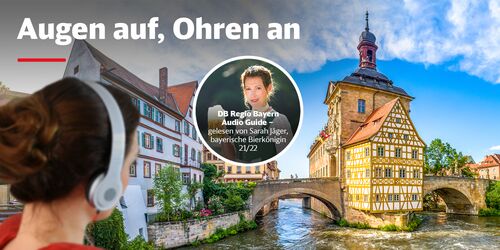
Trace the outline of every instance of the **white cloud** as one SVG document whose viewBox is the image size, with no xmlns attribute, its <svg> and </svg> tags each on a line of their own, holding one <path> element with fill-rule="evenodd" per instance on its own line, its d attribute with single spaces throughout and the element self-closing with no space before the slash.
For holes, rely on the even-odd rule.
<svg viewBox="0 0 500 250">
<path fill-rule="evenodd" d="M 494 151 L 500 151 L 500 145 L 496 145 L 498 146 L 493 146 L 489 148 L 489 150 Z"/>
<path fill-rule="evenodd" d="M 116 22 L 142 22 L 153 16 L 160 16 L 161 31 L 167 35 L 165 43 L 159 45 L 152 41 L 89 41 L 99 49 L 150 83 L 158 84 L 158 69 L 165 66 L 169 68 L 171 83 L 183 82 L 201 78 L 216 64 L 230 57 L 247 54 L 267 57 L 281 64 L 290 71 L 311 72 L 318 70 L 328 61 L 359 57 L 356 48 L 359 36 L 364 27 L 364 11 L 370 10 L 370 30 L 376 35 L 379 48 L 377 58 L 383 60 L 398 59 L 431 65 L 447 63 L 450 70 L 459 70 L 494 83 L 500 83 L 500 36 L 498 32 L 500 25 L 500 0 L 479 1 L 461 0 L 439 1 L 432 0 L 376 1 L 335 1 L 327 0 L 305 1 L 298 0 L 249 3 L 248 1 L 222 1 L 212 0 L 192 2 L 188 1 L 152 1 L 138 3 L 131 1 L 118 5 L 108 2 L 116 12 L 108 13 L 109 5 L 98 8 L 82 3 L 61 4 L 60 9 L 71 9 L 80 11 L 63 13 L 60 19 L 66 21 L 100 21 L 110 24 Z M 38 65 L 20 65 L 15 62 L 17 56 L 24 53 L 35 54 L 37 50 L 41 55 L 64 55 L 69 52 L 69 47 L 45 48 L 51 41 L 15 41 L 18 26 L 12 25 L 9 33 L 0 37 L 1 44 L 12 44 L 0 47 L 0 54 L 4 55 L 0 60 L 1 70 L 9 70 L 2 73 L 2 80 L 14 90 L 20 89 L 15 85 L 25 86 L 31 82 L 50 82 L 45 78 L 58 79 L 62 73 L 62 67 L 40 69 Z M 181 41 L 172 37 L 171 26 L 174 20 L 183 16 L 193 18 L 202 16 L 204 21 L 212 23 L 221 22 L 258 22 L 261 28 L 260 41 L 200 40 Z M 268 41 L 265 37 L 265 27 L 268 22 L 298 22 L 301 26 L 301 39 L 297 41 Z M 13 13 L 22 13 L 39 21 L 55 21 L 52 17 L 58 9 L 26 13 L 21 5 L 17 9 L 0 11 L 2 21 L 19 20 L 20 16 L 12 17 Z M 21 76 L 14 72 L 41 72 Z"/>
<path fill-rule="evenodd" d="M 301 40 L 276 42 L 263 40 L 244 42 L 222 41 L 217 42 L 209 41 L 183 42 L 173 41 L 169 44 L 164 57 L 157 60 L 166 61 L 170 58 L 176 58 L 176 63 L 173 67 L 173 77 L 181 71 L 189 76 L 177 76 L 187 80 L 196 77 L 201 78 L 200 73 L 208 71 L 211 66 L 229 57 L 244 54 L 251 54 L 265 56 L 277 61 L 288 69 L 300 72 L 309 72 L 317 70 L 329 60 L 333 61 L 348 58 L 357 58 L 357 49 L 358 37 L 364 27 L 364 11 L 370 10 L 370 30 L 377 36 L 378 58 L 383 60 L 398 59 L 427 65 L 451 63 L 450 69 L 459 70 L 493 83 L 500 83 L 500 36 L 498 35 L 500 2 L 494 0 L 485 2 L 453 0 L 449 1 L 415 1 L 407 0 L 403 2 L 393 1 L 302 1 L 286 4 L 254 4 L 250 9 L 246 3 L 234 4 L 231 8 L 249 11 L 243 15 L 239 12 L 225 12 L 224 19 L 241 22 L 258 19 L 262 26 L 269 21 L 287 22 L 291 21 L 301 23 Z M 217 16 L 221 9 L 212 3 L 204 2 L 199 7 L 200 12 L 192 15 L 209 16 Z M 175 13 L 192 13 L 193 9 L 188 6 L 176 5 Z M 201 61 L 210 66 L 201 65 Z"/>
</svg>

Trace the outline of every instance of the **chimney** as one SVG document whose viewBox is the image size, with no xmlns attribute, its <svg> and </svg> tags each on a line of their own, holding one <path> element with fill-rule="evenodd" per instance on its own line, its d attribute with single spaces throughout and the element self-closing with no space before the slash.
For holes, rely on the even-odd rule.
<svg viewBox="0 0 500 250">
<path fill-rule="evenodd" d="M 168 88 L 168 68 L 166 67 L 164 67 L 159 69 L 159 99 L 161 102 L 165 102 Z"/>
</svg>

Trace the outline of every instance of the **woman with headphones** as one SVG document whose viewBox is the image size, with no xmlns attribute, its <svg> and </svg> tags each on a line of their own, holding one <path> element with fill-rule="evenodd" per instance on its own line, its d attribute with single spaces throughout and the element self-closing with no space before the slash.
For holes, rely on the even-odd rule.
<svg viewBox="0 0 500 250">
<path fill-rule="evenodd" d="M 0 107 L 0 180 L 11 185 L 11 194 L 24 203 L 23 213 L 10 217 L 0 225 L 0 249 L 97 249 L 82 245 L 86 228 L 89 223 L 108 218 L 128 183 L 129 167 L 135 160 L 138 150 L 136 131 L 139 121 L 139 114 L 128 95 L 112 86 L 82 81 L 74 78 L 64 78 L 25 98 L 18 99 Z"/>
</svg>

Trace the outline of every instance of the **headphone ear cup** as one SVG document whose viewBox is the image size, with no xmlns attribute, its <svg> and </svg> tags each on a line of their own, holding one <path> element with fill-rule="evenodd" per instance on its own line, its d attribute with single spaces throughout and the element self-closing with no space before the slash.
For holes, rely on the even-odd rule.
<svg viewBox="0 0 500 250">
<path fill-rule="evenodd" d="M 103 178 L 104 180 L 105 174 L 103 173 L 98 173 L 100 174 L 96 174 L 92 177 L 91 177 L 89 182 L 87 186 L 87 190 L 86 194 L 88 202 L 94 207 L 97 208 L 96 205 L 95 201 L 96 197 L 100 191 L 99 188 L 100 183 L 101 185 Z"/>
</svg>

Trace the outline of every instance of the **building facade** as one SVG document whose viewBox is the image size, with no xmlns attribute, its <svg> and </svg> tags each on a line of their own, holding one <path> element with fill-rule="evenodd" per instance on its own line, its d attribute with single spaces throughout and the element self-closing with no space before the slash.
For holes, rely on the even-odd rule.
<svg viewBox="0 0 500 250">
<path fill-rule="evenodd" d="M 168 92 L 172 94 L 184 118 L 182 122 L 182 130 L 181 163 L 181 172 L 183 184 L 183 192 L 187 193 L 188 186 L 198 182 L 202 183 L 204 175 L 203 171 L 201 167 L 203 146 L 194 125 L 193 114 L 193 105 L 194 97 L 198 84 L 195 80 L 191 82 L 189 82 L 168 87 Z M 192 210 L 198 203 L 203 202 L 202 190 L 200 189 L 194 197 L 194 202 L 190 202 L 189 205 Z"/>
<path fill-rule="evenodd" d="M 251 181 L 274 180 L 279 179 L 280 171 L 278 167 L 277 161 L 273 161 L 265 164 L 252 166 L 240 165 L 234 165 L 219 159 L 207 149 L 204 147 L 203 154 L 203 162 L 215 165 L 219 171 L 223 171 L 224 175 L 220 180 L 224 182 Z"/>
<path fill-rule="evenodd" d="M 157 87 L 144 81 L 104 54 L 85 41 L 75 40 L 64 73 L 64 77 L 72 76 L 83 80 L 98 81 L 115 86 L 130 95 L 132 101 L 140 113 L 140 121 L 137 132 L 140 150 L 137 160 L 130 168 L 130 174 L 129 185 L 119 206 L 123 210 L 131 209 L 126 202 L 138 200 L 136 196 L 140 193 L 145 209 L 139 218 L 125 218 L 125 224 L 136 225 L 144 225 L 144 224 L 132 222 L 128 224 L 127 220 L 144 220 L 144 213 L 148 220 L 160 211 L 153 194 L 154 178 L 161 169 L 167 165 L 176 168 L 183 173 L 188 173 L 190 180 L 200 181 L 203 177 L 203 173 L 200 168 L 202 144 L 196 135 L 192 120 L 191 113 L 192 98 L 198 85 L 195 81 L 177 85 L 169 86 L 167 68 L 160 68 L 159 73 L 159 83 Z M 127 228 L 127 232 L 132 239 L 139 234 L 146 238 L 146 228 Z M 142 211 L 134 211 L 133 215 L 140 215 Z M 192 182 L 185 182 L 186 186 Z M 201 192 L 197 195 L 201 197 Z"/>
<path fill-rule="evenodd" d="M 395 143 L 396 136 L 403 136 L 403 141 L 411 130 L 418 139 L 414 126 L 406 132 L 392 132 L 391 142 L 384 142 L 383 148 L 388 147 L 387 158 L 379 159 L 378 155 L 374 155 L 379 146 L 372 138 L 376 134 L 390 136 L 386 131 L 389 127 L 382 118 L 378 120 L 378 130 L 367 130 L 370 119 L 378 118 L 379 111 L 383 109 L 389 117 L 405 114 L 407 116 L 397 118 L 406 124 L 412 124 L 409 116 L 410 110 L 410 102 L 414 99 L 402 89 L 398 87 L 385 75 L 377 71 L 376 54 L 377 48 L 375 35 L 369 31 L 367 13 L 365 30 L 361 33 L 357 47 L 359 54 L 359 67 L 351 74 L 338 81 L 329 81 L 327 89 L 324 104 L 328 106 L 328 121 L 320 135 L 313 143 L 308 154 L 310 177 L 339 177 L 351 196 L 350 206 L 357 209 L 376 211 L 371 209 L 371 202 L 377 200 L 377 191 L 373 191 L 375 187 L 370 184 L 379 181 L 373 168 L 380 164 L 397 171 L 399 166 L 405 164 L 393 162 L 390 158 L 396 147 L 404 148 L 406 154 L 413 151 L 404 144 Z M 317 199 L 311 198 L 311 209 L 329 214 L 329 210 Z M 405 190 L 408 186 L 395 179 L 394 175 L 386 180 L 381 180 L 382 183 L 393 182 L 387 188 L 395 192 L 393 188 L 396 184 Z M 360 139 L 355 143 L 349 141 L 357 132 Z M 385 199 L 389 199 L 389 194 L 384 185 Z M 423 168 L 423 160 L 413 165 Z M 416 148 L 420 157 L 423 152 Z M 419 140 L 419 147 L 424 143 Z M 367 132 L 375 133 L 369 136 Z M 383 199 L 380 193 L 378 199 Z M 391 208 L 386 211 L 396 211 Z M 421 194 L 417 199 L 422 200 Z M 367 147 L 369 152 L 364 152 Z"/>
<path fill-rule="evenodd" d="M 348 206 L 373 213 L 412 211 L 422 210 L 423 190 L 423 168 L 424 162 L 423 157 L 425 144 L 420 138 L 407 112 L 401 102 L 397 98 L 373 112 L 344 145 L 345 157 L 345 182 L 348 188 Z"/>
<path fill-rule="evenodd" d="M 492 155 L 486 155 L 482 161 L 480 163 L 476 164 L 468 164 L 469 167 L 477 174 L 477 178 L 485 179 L 498 180 L 500 179 L 500 154 L 494 154 Z"/>
</svg>

